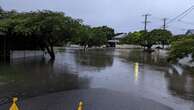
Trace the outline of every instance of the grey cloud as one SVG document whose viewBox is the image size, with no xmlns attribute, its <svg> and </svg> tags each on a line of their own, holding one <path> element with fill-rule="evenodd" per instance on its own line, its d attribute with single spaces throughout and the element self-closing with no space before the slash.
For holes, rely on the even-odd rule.
<svg viewBox="0 0 194 110">
<path fill-rule="evenodd" d="M 127 32 L 131 31 L 140 30 L 143 28 L 143 24 L 140 22 L 144 20 L 143 19 L 142 15 L 146 13 L 150 13 L 152 16 L 148 17 L 151 22 L 148 26 L 149 30 L 150 29 L 161 27 L 162 23 L 161 19 L 164 17 L 171 18 L 179 14 L 191 6 L 194 3 L 190 0 L 0 0 L 0 4 L 4 9 L 8 10 L 15 9 L 19 11 L 26 11 L 47 9 L 57 11 L 62 11 L 66 13 L 66 14 L 75 18 L 80 18 L 84 20 L 86 24 L 93 25 L 91 26 L 107 25 L 113 27 L 118 32 Z M 194 28 L 194 26 L 177 22 L 170 25 L 169 29 L 173 31 L 173 33 L 182 33 L 187 30 L 182 30 L 185 29 Z M 194 19 L 192 22 L 193 17 L 194 17 L 193 12 L 192 16 L 189 16 L 185 18 L 186 20 L 194 23 Z"/>
</svg>

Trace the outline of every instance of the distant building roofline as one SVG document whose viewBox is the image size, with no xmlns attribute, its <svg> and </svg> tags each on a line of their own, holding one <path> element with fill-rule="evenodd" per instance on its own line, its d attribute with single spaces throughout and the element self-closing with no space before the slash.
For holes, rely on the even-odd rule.
<svg viewBox="0 0 194 110">
<path fill-rule="evenodd" d="M 191 29 L 187 30 L 188 31 L 184 34 L 189 35 L 194 35 L 194 29 Z"/>
<path fill-rule="evenodd" d="M 114 36 L 115 39 L 119 39 L 124 38 L 127 36 L 127 33 L 124 33 Z"/>
</svg>

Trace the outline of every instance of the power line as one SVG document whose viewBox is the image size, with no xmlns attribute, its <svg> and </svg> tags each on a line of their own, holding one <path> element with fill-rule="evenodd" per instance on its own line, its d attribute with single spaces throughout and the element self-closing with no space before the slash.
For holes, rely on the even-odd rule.
<svg viewBox="0 0 194 110">
<path fill-rule="evenodd" d="M 189 14 L 194 8 L 194 6 L 192 6 L 177 16 L 172 19 L 168 22 L 166 23 L 169 24 L 173 22 L 179 18 L 180 16 L 182 18 Z"/>
<path fill-rule="evenodd" d="M 182 19 L 193 11 L 193 8 L 189 10 L 189 11 L 179 18 L 180 21 Z"/>
</svg>

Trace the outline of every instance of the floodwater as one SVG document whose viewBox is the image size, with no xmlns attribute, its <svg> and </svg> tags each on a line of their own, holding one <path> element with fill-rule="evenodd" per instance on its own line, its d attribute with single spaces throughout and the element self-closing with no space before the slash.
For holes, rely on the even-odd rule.
<svg viewBox="0 0 194 110">
<path fill-rule="evenodd" d="M 194 110 L 194 69 L 189 67 L 184 66 L 179 64 L 169 64 L 166 60 L 166 52 L 162 51 L 158 51 L 151 54 L 145 53 L 140 49 L 90 49 L 85 52 L 82 50 L 68 48 L 70 49 L 60 49 L 56 54 L 56 60 L 53 62 L 49 61 L 47 57 L 43 58 L 41 54 L 32 56 L 34 55 L 32 53 L 30 57 L 21 58 L 16 55 L 21 56 L 21 53 L 15 53 L 16 58 L 13 58 L 9 64 L 0 64 L 0 105 L 9 102 L 12 96 L 17 96 L 22 99 L 43 95 L 50 93 L 62 91 L 75 89 L 96 88 L 104 88 L 131 94 L 132 93 L 140 96 L 145 97 L 164 104 L 169 106 L 177 110 Z"/>
</svg>

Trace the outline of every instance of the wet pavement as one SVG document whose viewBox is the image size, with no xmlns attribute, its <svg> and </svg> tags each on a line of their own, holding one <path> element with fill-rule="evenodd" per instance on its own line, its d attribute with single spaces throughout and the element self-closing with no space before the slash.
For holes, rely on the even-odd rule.
<svg viewBox="0 0 194 110">
<path fill-rule="evenodd" d="M 172 109 L 160 103 L 155 102 L 151 100 L 143 98 L 134 94 L 133 93 L 129 94 L 118 92 L 113 91 L 105 89 L 86 89 L 84 90 L 76 90 L 63 92 L 37 97 L 32 98 L 27 100 L 19 101 L 18 105 L 20 109 L 21 110 L 76 110 L 79 101 L 83 101 L 84 103 L 84 110 L 172 110 Z M 7 104 L 7 105 L 0 106 L 0 110 L 8 110 L 8 109 L 11 104 Z"/>
<path fill-rule="evenodd" d="M 12 97 L 17 96 L 22 101 L 34 97 L 41 96 L 53 93 L 63 92 L 71 90 L 90 89 L 97 88 L 101 88 L 116 91 L 123 93 L 130 94 L 135 94 L 136 96 L 140 96 L 168 106 L 176 110 L 194 110 L 194 68 L 185 67 L 184 65 L 176 64 L 171 64 L 166 61 L 166 51 L 157 51 L 151 54 L 146 53 L 139 49 L 89 49 L 88 51 L 84 51 L 79 49 L 65 48 L 67 49 L 61 49 L 56 52 L 56 59 L 53 63 L 48 61 L 49 57 L 50 56 L 42 57 L 42 53 L 29 51 L 25 52 L 12 52 L 15 58 L 11 60 L 10 64 L 0 64 L 0 106 L 4 104 L 10 103 Z M 22 55 L 27 57 L 23 58 L 22 59 Z M 100 98 L 96 100 L 100 100 Z"/>
</svg>

